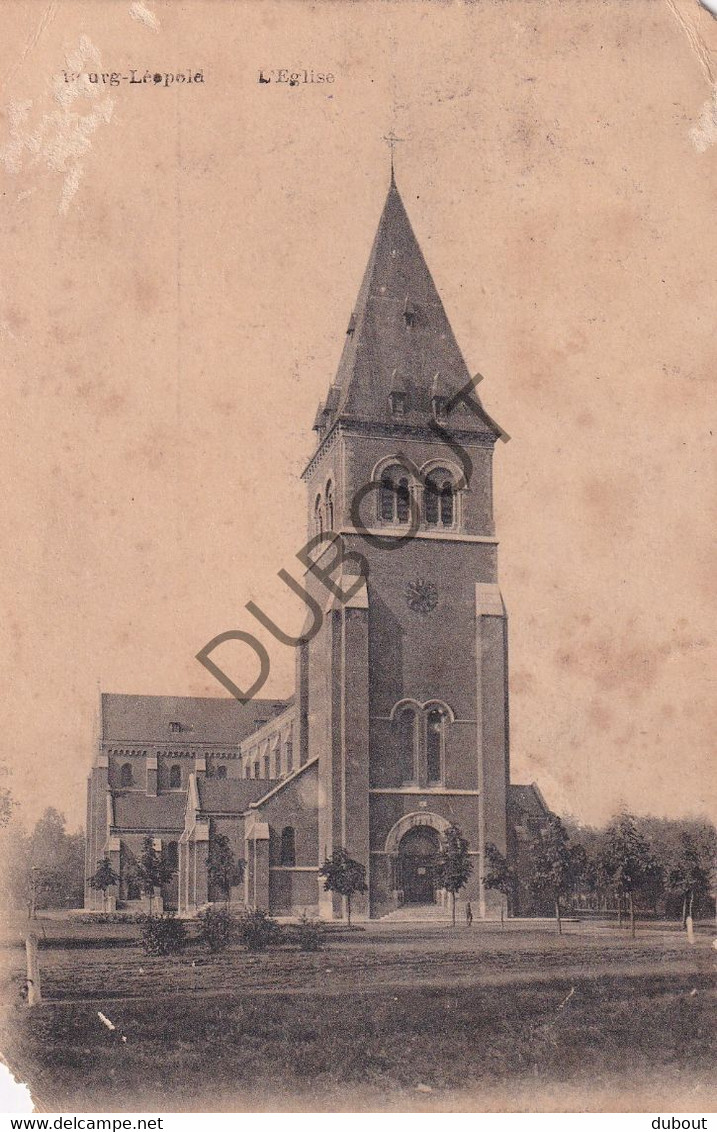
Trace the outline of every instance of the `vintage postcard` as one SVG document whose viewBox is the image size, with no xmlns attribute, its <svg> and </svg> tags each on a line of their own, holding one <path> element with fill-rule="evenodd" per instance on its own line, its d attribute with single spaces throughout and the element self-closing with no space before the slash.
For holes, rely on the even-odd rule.
<svg viewBox="0 0 717 1132">
<path fill-rule="evenodd" d="M 356 0 L 7 0 L 2 6 L 2 227 L 4 731 L 0 786 L 3 921 L 0 1047 L 7 1077 L 27 1086 L 35 1111 L 64 1113 L 407 1112 L 684 1112 L 695 1129 L 714 1106 L 714 553 L 715 205 L 717 17 L 707 0 Z"/>
</svg>

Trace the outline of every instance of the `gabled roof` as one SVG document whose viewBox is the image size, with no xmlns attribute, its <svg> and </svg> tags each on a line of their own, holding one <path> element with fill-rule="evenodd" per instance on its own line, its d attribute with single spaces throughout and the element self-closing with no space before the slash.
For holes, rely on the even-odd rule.
<svg viewBox="0 0 717 1132">
<path fill-rule="evenodd" d="M 184 819 L 186 803 L 186 792 L 179 792 L 151 796 L 138 792 L 115 793 L 113 800 L 114 819 L 113 828 L 127 830 L 140 830 L 148 832 L 164 830 L 181 830 L 184 826 Z"/>
<path fill-rule="evenodd" d="M 337 375 L 321 414 L 324 434 L 338 419 L 380 423 L 395 423 L 390 411 L 389 399 L 392 392 L 406 391 L 405 423 L 427 426 L 432 416 L 431 399 L 437 388 L 447 397 L 469 384 L 470 376 L 393 178 L 389 190 L 351 321 Z M 487 436 L 497 436 L 500 432 L 488 416 L 479 416 L 464 407 L 456 410 L 455 427 Z M 472 398 L 481 407 L 475 391 Z"/>
<path fill-rule="evenodd" d="M 228 813 L 242 813 L 248 809 L 250 804 L 261 798 L 277 785 L 278 780 L 266 779 L 208 779 L 198 776 L 197 781 L 201 813 L 211 814 Z"/>
<path fill-rule="evenodd" d="M 518 784 L 510 784 L 508 788 L 508 804 L 514 812 L 519 812 L 523 817 L 544 818 L 550 812 L 537 785 L 533 783 L 528 785 Z"/>
<path fill-rule="evenodd" d="M 236 745 L 253 732 L 260 721 L 268 721 L 286 708 L 288 700 L 254 699 L 244 704 L 232 698 L 136 695 L 103 693 L 101 697 L 102 740 L 113 742 L 159 743 L 170 742 L 180 746 L 196 743 L 215 744 L 219 746 Z M 178 723 L 181 731 L 169 726 Z"/>
</svg>

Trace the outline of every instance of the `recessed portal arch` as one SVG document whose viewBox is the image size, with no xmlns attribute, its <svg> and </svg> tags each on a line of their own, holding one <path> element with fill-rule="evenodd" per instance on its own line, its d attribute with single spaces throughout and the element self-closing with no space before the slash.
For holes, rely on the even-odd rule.
<svg viewBox="0 0 717 1132">
<path fill-rule="evenodd" d="M 393 882 L 392 886 L 401 904 L 435 904 L 439 888 L 438 875 L 438 861 L 444 834 L 450 823 L 444 818 L 432 812 L 419 811 L 402 816 L 390 830 L 386 840 L 385 851 L 390 857 Z"/>
</svg>

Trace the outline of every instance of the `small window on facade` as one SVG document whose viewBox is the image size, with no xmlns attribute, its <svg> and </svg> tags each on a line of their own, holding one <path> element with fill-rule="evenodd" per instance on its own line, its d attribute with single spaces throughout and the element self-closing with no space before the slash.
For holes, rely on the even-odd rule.
<svg viewBox="0 0 717 1132">
<path fill-rule="evenodd" d="M 180 788 L 182 784 L 181 767 L 179 764 L 175 764 L 170 767 L 169 778 L 169 788 Z"/>
<path fill-rule="evenodd" d="M 334 531 L 334 509 L 333 486 L 331 481 L 329 481 L 326 486 L 325 494 L 326 504 L 327 531 Z"/>
<path fill-rule="evenodd" d="M 253 776 L 256 780 L 260 777 L 260 764 L 258 760 L 253 763 Z"/>
<path fill-rule="evenodd" d="M 295 828 L 287 826 L 283 828 L 281 836 L 280 861 L 280 865 L 287 867 L 294 867 L 296 863 L 295 838 Z"/>
<path fill-rule="evenodd" d="M 182 726 L 180 722 L 176 721 L 169 722 L 169 728 L 171 732 L 176 733 L 180 733 L 182 730 Z"/>
<path fill-rule="evenodd" d="M 216 770 L 216 779 L 227 779 L 227 767 L 224 765 L 219 765 Z"/>
<path fill-rule="evenodd" d="M 354 333 L 356 325 L 356 320 L 355 315 L 353 312 L 350 317 L 347 329 L 347 335 L 352 336 Z"/>
<path fill-rule="evenodd" d="M 286 768 L 287 773 L 291 773 L 293 770 L 293 745 L 291 740 L 287 740 L 285 746 Z"/>
<path fill-rule="evenodd" d="M 120 772 L 120 785 L 123 787 L 130 787 L 133 783 L 133 771 L 130 763 L 126 763 L 122 765 Z"/>
<path fill-rule="evenodd" d="M 244 775 L 245 779 L 249 779 L 250 777 L 250 765 L 247 763 L 245 766 L 244 771 Z"/>
<path fill-rule="evenodd" d="M 416 317 L 416 307 L 406 298 L 403 315 L 406 326 L 410 328 L 415 325 Z"/>
<path fill-rule="evenodd" d="M 442 751 L 444 732 L 444 713 L 439 709 L 433 709 L 428 712 L 427 719 L 426 753 L 427 761 L 427 776 L 429 784 L 441 782 Z"/>
<path fill-rule="evenodd" d="M 263 777 L 267 779 L 271 778 L 270 777 L 270 758 L 268 755 L 263 757 Z"/>
</svg>

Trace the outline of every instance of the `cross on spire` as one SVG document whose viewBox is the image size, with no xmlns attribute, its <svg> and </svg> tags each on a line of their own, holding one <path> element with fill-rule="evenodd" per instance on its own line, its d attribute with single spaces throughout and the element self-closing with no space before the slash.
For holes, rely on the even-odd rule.
<svg viewBox="0 0 717 1132">
<path fill-rule="evenodd" d="M 396 144 L 407 140 L 396 136 L 392 129 L 389 134 L 384 136 L 383 139 L 389 146 L 390 150 L 391 177 L 391 181 L 393 184 L 395 179 L 394 172 L 394 149 Z"/>
</svg>

